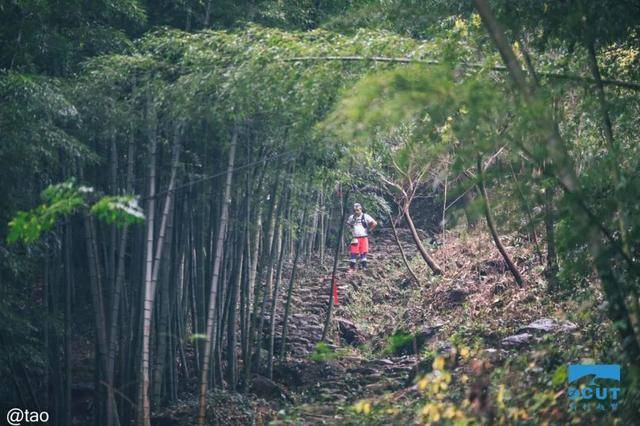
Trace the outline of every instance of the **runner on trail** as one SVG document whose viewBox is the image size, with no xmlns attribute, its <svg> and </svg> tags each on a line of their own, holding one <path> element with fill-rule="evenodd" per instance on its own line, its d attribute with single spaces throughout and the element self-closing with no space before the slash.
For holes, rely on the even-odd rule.
<svg viewBox="0 0 640 426">
<path fill-rule="evenodd" d="M 360 269 L 367 270 L 367 261 L 366 257 L 368 250 L 368 232 L 374 230 L 378 223 L 369 215 L 363 212 L 362 204 L 356 203 L 353 205 L 354 213 L 347 219 L 347 225 L 351 227 L 353 238 L 350 245 L 350 271 L 355 271 L 358 255 L 360 258 Z"/>
</svg>

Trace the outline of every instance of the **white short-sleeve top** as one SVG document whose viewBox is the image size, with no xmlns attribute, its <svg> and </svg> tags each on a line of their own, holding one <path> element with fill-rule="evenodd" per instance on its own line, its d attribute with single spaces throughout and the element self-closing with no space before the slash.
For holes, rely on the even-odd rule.
<svg viewBox="0 0 640 426">
<path fill-rule="evenodd" d="M 359 216 L 352 215 L 347 219 L 347 224 L 352 227 L 352 232 L 354 237 L 364 237 L 368 235 L 367 231 L 369 225 L 376 221 L 369 215 L 364 213 Z"/>
</svg>

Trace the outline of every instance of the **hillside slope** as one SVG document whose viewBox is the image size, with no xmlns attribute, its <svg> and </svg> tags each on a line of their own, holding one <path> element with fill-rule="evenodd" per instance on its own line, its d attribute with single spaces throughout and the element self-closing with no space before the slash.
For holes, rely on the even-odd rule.
<svg viewBox="0 0 640 426">
<path fill-rule="evenodd" d="M 329 293 L 329 259 L 321 270 L 306 269 L 296 291 L 296 325 L 291 334 L 292 349 L 286 363 L 276 369 L 274 379 L 286 387 L 295 403 L 279 412 L 278 420 L 283 423 L 324 424 L 364 423 L 407 424 L 416 421 L 430 423 L 446 418 L 505 423 L 543 421 L 562 423 L 592 416 L 590 412 L 572 413 L 566 394 L 566 365 L 584 360 L 612 362 L 616 345 L 613 332 L 604 318 L 599 294 L 591 288 L 574 289 L 574 302 L 564 302 L 561 294 L 549 294 L 542 269 L 529 242 L 514 235 L 503 236 L 503 241 L 525 278 L 524 287 L 517 286 L 488 235 L 481 232 L 452 231 L 440 236 L 432 252 L 445 272 L 443 277 L 433 277 L 418 254 L 407 230 L 399 229 L 399 235 L 411 264 L 422 283 L 418 285 L 409 277 L 390 229 L 382 229 L 371 238 L 370 271 L 346 274 L 346 262 L 342 263 L 338 279 L 340 304 L 335 311 L 331 339 L 327 348 L 312 350 L 320 335 Z"/>
<path fill-rule="evenodd" d="M 542 274 L 543 270 L 528 242 L 514 235 L 503 236 L 503 242 L 525 278 L 525 286 L 517 286 L 488 235 L 479 230 L 471 234 L 456 229 L 439 236 L 431 251 L 445 272 L 443 276 L 433 276 L 418 254 L 407 230 L 399 229 L 399 237 L 420 283 L 414 282 L 407 271 L 390 229 L 381 229 L 371 237 L 370 270 L 349 274 L 345 255 L 340 259 L 338 275 L 339 303 L 334 310 L 331 328 L 326 344 L 319 344 L 329 298 L 332 259 L 326 258 L 322 264 L 316 257 L 303 267 L 294 288 L 285 360 L 274 364 L 273 381 L 261 376 L 254 376 L 251 401 L 228 398 L 215 409 L 214 419 L 225 419 L 225 412 L 238 405 L 254 412 L 239 419 L 235 424 L 392 424 L 435 423 L 452 421 L 478 423 L 526 424 L 579 422 L 590 421 L 602 415 L 593 410 L 571 411 L 566 394 L 566 364 L 581 362 L 616 362 L 617 343 L 610 325 L 603 317 L 601 296 L 591 287 L 573 289 L 573 302 L 566 302 L 561 294 L 549 294 Z M 276 354 L 280 346 L 283 311 L 290 268 L 288 264 L 276 311 Z M 188 424 L 191 409 L 187 409 L 176 423 L 161 421 L 175 416 L 175 409 L 157 417 L 158 424 Z M 267 348 L 270 319 L 266 316 L 263 346 Z M 221 394 L 215 393 L 212 404 L 219 402 Z"/>
</svg>

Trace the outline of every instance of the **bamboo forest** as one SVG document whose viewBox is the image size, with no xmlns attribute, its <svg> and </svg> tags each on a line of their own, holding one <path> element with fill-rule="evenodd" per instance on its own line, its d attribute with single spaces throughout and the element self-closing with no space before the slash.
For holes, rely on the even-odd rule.
<svg viewBox="0 0 640 426">
<path fill-rule="evenodd" d="M 625 0 L 0 0 L 0 424 L 101 425 L 620 425 L 640 424 L 640 45 L 640 2 Z"/>
</svg>

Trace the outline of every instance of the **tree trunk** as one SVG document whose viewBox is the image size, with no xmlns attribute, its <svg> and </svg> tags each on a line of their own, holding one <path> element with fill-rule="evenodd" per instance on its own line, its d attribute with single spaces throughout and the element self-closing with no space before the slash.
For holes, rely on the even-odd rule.
<svg viewBox="0 0 640 426">
<path fill-rule="evenodd" d="M 110 240 L 107 249 L 106 264 L 107 276 L 106 280 L 109 284 L 109 292 L 112 300 L 115 287 L 116 271 L 117 227 L 115 223 L 110 225 Z M 115 133 L 113 133 L 110 138 L 111 161 L 110 180 L 111 180 L 109 188 L 112 194 L 117 194 L 119 190 L 118 185 L 118 153 Z M 107 320 L 109 321 L 112 319 L 107 316 Z M 111 426 L 110 421 L 109 421 L 107 426 Z"/>
<path fill-rule="evenodd" d="M 216 306 L 220 268 L 223 257 L 224 249 L 224 240 L 229 209 L 235 154 L 238 132 L 238 128 L 234 127 L 230 148 L 221 213 L 217 232 L 215 256 L 214 260 L 207 318 L 207 329 L 206 336 L 204 340 L 204 351 L 202 363 L 199 391 L 199 412 L 197 420 L 197 426 L 204 426 L 206 409 L 206 394 L 208 382 L 208 376 L 212 345 L 216 338 L 214 335 L 214 320 L 216 316 Z"/>
<path fill-rule="evenodd" d="M 585 44 L 587 49 L 590 69 L 595 82 L 603 121 L 603 128 L 612 160 L 610 162 L 613 175 L 613 184 L 616 210 L 615 215 L 622 248 L 626 255 L 630 255 L 629 239 L 626 222 L 621 200 L 625 195 L 620 193 L 620 183 L 621 179 L 619 166 L 620 156 L 619 147 L 614 138 L 613 127 L 609 111 L 609 104 L 607 100 L 603 82 L 596 56 L 595 43 L 593 37 L 589 35 L 585 40 Z M 636 317 L 640 314 L 640 309 L 638 293 L 636 286 L 626 286 L 632 295 L 631 301 L 633 310 Z M 587 32 L 591 28 L 586 28 Z"/>
<path fill-rule="evenodd" d="M 254 323 L 257 310 L 254 296 L 258 296 L 258 292 L 256 287 L 259 274 L 258 269 L 258 260 L 260 249 L 260 242 L 262 234 L 262 204 L 260 203 L 257 210 L 256 217 L 255 233 L 253 237 L 252 251 L 250 257 L 251 262 L 246 292 L 247 301 L 246 302 L 246 321 L 245 344 L 243 366 L 244 386 L 242 390 L 244 393 L 248 392 L 251 376 L 251 367 L 253 347 L 253 335 Z M 251 237 L 251 233 L 247 233 L 247 238 Z"/>
<path fill-rule="evenodd" d="M 394 238 L 399 249 L 404 263 L 407 269 L 419 287 L 420 282 L 416 275 L 412 269 L 407 259 L 396 229 L 395 222 L 390 213 L 389 212 L 388 217 L 389 221 L 392 227 Z"/>
<path fill-rule="evenodd" d="M 320 206 L 321 210 L 320 241 L 319 253 L 320 257 L 320 265 L 324 264 L 325 251 L 326 239 L 326 230 L 325 232 L 326 224 L 326 203 L 324 194 L 324 190 L 321 186 L 320 192 L 321 198 L 321 202 Z"/>
<path fill-rule="evenodd" d="M 307 238 L 303 238 L 304 243 L 305 247 L 305 255 L 306 259 L 305 262 L 308 263 L 309 262 L 314 249 L 314 243 L 316 238 L 317 230 L 319 215 L 319 195 L 316 202 L 316 206 L 313 211 L 313 217 L 310 228 L 305 231 L 306 237 Z"/>
<path fill-rule="evenodd" d="M 111 310 L 108 340 L 108 349 L 106 379 L 107 386 L 114 387 L 115 361 L 118 343 L 118 336 L 119 312 L 121 300 L 121 295 L 125 272 L 125 260 L 128 232 L 128 225 L 125 225 L 121 231 L 118 249 L 118 257 L 113 292 L 111 300 Z M 132 129 L 129 141 L 128 152 L 126 193 L 130 195 L 133 191 L 135 143 L 134 142 Z M 117 411 L 114 415 L 114 420 L 116 425 L 120 424 Z M 111 426 L 111 420 L 108 419 L 107 425 Z"/>
<path fill-rule="evenodd" d="M 144 298 L 142 328 L 142 353 L 140 375 L 140 396 L 138 402 L 139 411 L 138 418 L 138 425 L 150 426 L 150 404 L 148 396 L 149 378 L 149 350 L 151 327 L 151 321 L 153 304 L 152 295 L 153 255 L 155 223 L 156 169 L 156 152 L 157 144 L 155 134 L 151 140 L 149 183 L 149 199 L 147 211 L 146 251 L 145 268 Z"/>
<path fill-rule="evenodd" d="M 329 294 L 329 298 L 327 312 L 321 337 L 321 341 L 324 342 L 327 336 L 330 324 L 334 302 L 334 298 L 333 297 L 336 285 L 336 278 L 337 268 L 341 245 L 348 214 L 346 206 L 348 199 L 348 190 L 344 195 L 342 202 L 341 201 L 342 210 L 339 216 L 340 220 L 338 224 L 338 234 L 335 245 L 333 266 Z"/>
<path fill-rule="evenodd" d="M 548 289 L 552 291 L 556 290 L 559 284 L 557 275 L 558 273 L 558 266 L 555 241 L 555 217 L 553 203 L 555 193 L 555 189 L 554 185 L 549 187 L 545 188 L 544 197 L 544 217 L 547 242 L 547 262 L 545 270 L 545 275 L 548 282 Z"/>
<path fill-rule="evenodd" d="M 611 159 L 610 163 L 613 175 L 613 184 L 616 210 L 615 214 L 623 250 L 629 255 L 629 244 L 624 215 L 621 205 L 619 191 L 621 179 L 619 165 L 620 158 L 619 151 L 619 147 L 614 138 L 612 122 L 609 112 L 609 107 L 596 55 L 595 46 L 593 38 L 589 37 L 585 42 L 588 54 L 588 60 L 591 72 L 596 84 L 596 90 L 600 107 L 603 123 L 603 128 L 606 140 L 609 147 Z M 635 298 L 637 305 L 637 294 Z"/>
<path fill-rule="evenodd" d="M 171 267 L 170 263 L 173 240 L 174 204 L 172 200 L 167 222 L 166 241 L 165 243 L 166 247 L 161 258 L 161 266 L 163 273 L 159 275 L 160 285 L 159 293 L 160 301 L 156 314 L 157 322 L 156 345 L 155 362 L 153 374 L 151 400 L 154 407 L 160 404 L 162 385 L 166 364 L 168 339 L 171 334 L 169 328 L 169 290 L 170 292 L 169 281 L 171 280 L 170 271 Z"/>
<path fill-rule="evenodd" d="M 276 318 L 276 308 L 278 300 L 280 283 L 282 275 L 282 271 L 284 258 L 284 246 L 281 247 L 277 268 L 276 278 L 271 299 L 270 314 L 270 335 L 268 354 L 268 375 L 269 379 L 273 379 L 273 363 L 275 338 Z M 289 220 L 291 209 L 291 203 L 292 191 L 289 191 L 289 195 L 287 199 L 287 202 L 285 218 L 285 222 L 289 222 Z M 283 237 L 285 233 L 285 229 L 283 226 L 282 231 Z"/>
<path fill-rule="evenodd" d="M 474 209 L 473 205 L 475 198 L 475 194 L 472 188 L 464 193 L 462 197 L 463 207 L 467 224 L 467 229 L 471 230 L 475 229 L 479 221 L 479 216 Z"/>
<path fill-rule="evenodd" d="M 260 370 L 262 342 L 266 318 L 267 303 L 271 294 L 274 283 L 274 277 L 276 284 L 278 279 L 278 272 L 282 255 L 284 251 L 283 242 L 284 227 L 283 220 L 283 212 L 286 207 L 287 199 L 286 193 L 278 208 L 275 231 L 270 258 L 270 263 L 268 269 L 268 274 L 266 282 L 261 305 L 259 324 L 257 332 L 256 362 L 255 367 Z M 273 306 L 273 300 L 271 300 L 271 306 Z M 274 320 L 270 317 L 270 322 Z"/>
<path fill-rule="evenodd" d="M 251 362 L 255 364 L 255 369 L 260 369 L 262 341 L 266 304 L 271 288 L 274 273 L 273 268 L 274 262 L 278 254 L 278 239 L 282 213 L 283 200 L 279 200 L 277 210 L 272 218 L 270 227 L 268 240 L 270 248 L 268 250 L 268 256 L 265 256 L 267 264 L 266 271 L 266 278 L 262 295 L 262 299 L 259 305 L 260 313 L 255 330 L 256 336 L 255 343 L 256 347 L 254 359 L 256 360 Z"/>
<path fill-rule="evenodd" d="M 287 296 L 283 317 L 283 325 L 281 338 L 280 359 L 284 360 L 286 349 L 286 342 L 289 316 L 293 291 L 297 272 L 297 267 L 302 249 L 303 243 L 302 235 L 304 235 L 304 228 L 305 220 L 308 210 L 308 204 L 305 204 L 297 231 L 298 241 L 296 242 L 295 255 L 291 271 Z"/>
<path fill-rule="evenodd" d="M 51 411 L 50 399 L 50 372 L 52 369 L 50 353 L 51 349 L 50 337 L 51 327 L 47 318 L 51 316 L 50 301 L 51 286 L 50 279 L 50 266 L 49 264 L 52 253 L 50 253 L 50 249 L 46 249 L 44 255 L 44 263 L 42 297 L 43 306 L 41 308 L 44 313 L 42 316 L 43 321 L 42 325 L 43 335 L 43 354 L 45 354 L 45 368 L 43 374 L 43 391 L 44 409 L 50 411 Z"/>
<path fill-rule="evenodd" d="M 71 225 L 69 224 L 65 226 L 64 245 L 65 284 L 65 298 L 64 327 L 65 365 L 64 369 L 65 383 L 64 394 L 65 408 L 63 422 L 66 425 L 71 425 L 72 400 L 71 401 L 72 382 L 71 367 L 72 369 L 71 338 L 71 326 L 72 320 L 71 315 L 71 291 L 73 283 L 73 272 L 71 264 L 71 246 L 72 242 Z"/>
<path fill-rule="evenodd" d="M 94 308 L 94 316 L 96 331 L 97 362 L 96 364 L 98 384 L 99 388 L 96 388 L 97 395 L 101 395 L 104 391 L 102 387 L 103 376 L 107 370 L 106 357 L 107 342 L 106 341 L 106 329 L 103 298 L 102 293 L 102 278 L 98 261 L 95 228 L 93 222 L 93 217 L 87 212 L 84 216 L 86 249 L 88 258 L 91 296 Z M 106 411 L 105 415 L 108 420 L 113 414 L 113 388 L 106 389 Z"/>
<path fill-rule="evenodd" d="M 527 217 L 528 226 L 530 235 L 530 239 L 534 244 L 539 263 L 542 264 L 543 262 L 543 258 L 538 239 L 536 234 L 535 225 L 529 204 L 522 189 L 519 181 L 511 164 L 509 164 L 510 169 L 512 177 L 516 186 L 516 189 L 520 198 L 522 205 L 522 207 Z"/>
<path fill-rule="evenodd" d="M 602 241 L 597 233 L 602 233 L 609 242 L 611 249 L 619 254 L 628 265 L 631 273 L 637 277 L 640 273 L 638 266 L 625 252 L 624 248 L 619 246 L 609 231 L 588 207 L 578 193 L 579 187 L 573 166 L 565 148 L 556 123 L 542 117 L 540 124 L 547 128 L 548 134 L 546 141 L 546 149 L 553 166 L 544 169 L 547 174 L 558 181 L 576 212 L 580 214 L 585 222 L 589 224 L 585 241 L 588 245 L 591 253 L 595 260 L 605 293 L 611 307 L 609 316 L 616 326 L 627 358 L 633 365 L 631 376 L 637 379 L 640 374 L 640 346 L 634 331 L 624 301 L 623 289 L 613 275 L 610 262 L 599 263 L 607 254 L 602 247 Z M 525 103 L 531 104 L 533 91 L 526 81 L 516 57 L 512 49 L 486 0 L 474 0 L 477 9 L 510 74 L 523 96 Z"/>
<path fill-rule="evenodd" d="M 596 84 L 596 90 L 601 112 L 603 123 L 603 128 L 606 140 L 613 155 L 615 161 L 618 159 L 618 148 L 614 139 L 612 122 L 610 117 L 608 104 L 596 55 L 594 41 L 592 38 L 588 38 L 585 42 L 586 49 L 587 47 L 589 67 Z M 615 179 L 619 181 L 619 171 L 615 167 L 613 171 Z"/>
<path fill-rule="evenodd" d="M 478 188 L 483 200 L 483 207 L 487 224 L 494 242 L 518 285 L 521 286 L 523 282 L 522 276 L 506 251 L 498 235 L 490 206 L 483 175 L 483 171 L 481 158 L 478 154 L 477 160 Z"/>
<path fill-rule="evenodd" d="M 142 409 L 141 425 L 150 426 L 149 375 L 151 324 L 157 283 L 162 256 L 169 215 L 173 199 L 178 164 L 180 153 L 180 148 L 177 138 L 174 143 L 171 176 L 163 207 L 160 226 L 154 254 L 154 226 L 155 204 L 156 150 L 157 145 L 156 138 L 153 137 L 151 151 L 149 205 L 147 235 L 147 245 L 144 300 L 142 328 L 142 353 L 141 370 L 142 374 L 140 396 L 140 402 Z"/>
<path fill-rule="evenodd" d="M 245 259 L 244 255 L 246 239 L 245 239 L 242 231 L 240 232 L 239 242 L 236 257 L 236 264 L 234 274 L 230 279 L 231 284 L 228 309 L 227 332 L 227 380 L 232 392 L 236 392 L 237 376 L 237 364 L 236 357 L 237 335 L 236 312 L 238 300 L 238 290 L 241 284 Z"/>
<path fill-rule="evenodd" d="M 213 0 L 208 0 L 207 2 L 203 24 L 203 25 L 206 30 L 209 26 L 210 24 L 210 19 L 212 11 L 212 6 Z"/>
<path fill-rule="evenodd" d="M 435 275 L 441 275 L 442 271 L 441 269 L 428 253 L 424 247 L 418 234 L 410 214 L 410 204 L 407 200 L 404 207 L 403 212 L 408 225 L 415 243 L 423 259 L 427 264 Z"/>
</svg>

